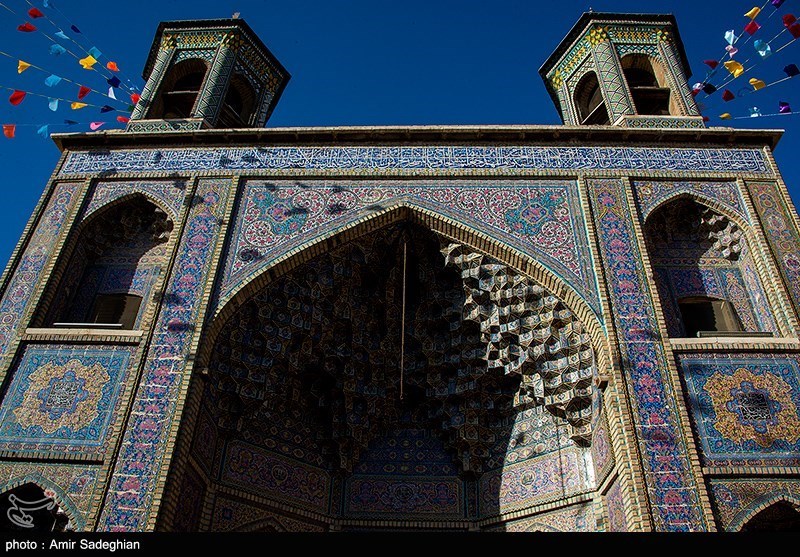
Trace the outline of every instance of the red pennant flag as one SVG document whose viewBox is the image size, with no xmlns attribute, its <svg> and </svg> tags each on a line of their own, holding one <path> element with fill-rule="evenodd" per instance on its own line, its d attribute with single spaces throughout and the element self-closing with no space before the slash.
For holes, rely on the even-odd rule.
<svg viewBox="0 0 800 557">
<path fill-rule="evenodd" d="M 797 21 L 795 16 L 791 14 L 785 14 L 782 18 L 784 26 L 788 28 L 790 26 L 796 22 Z"/>
<path fill-rule="evenodd" d="M 794 39 L 796 39 L 800 38 L 800 23 L 795 23 L 788 27 L 789 32 L 790 32 Z"/>
<path fill-rule="evenodd" d="M 40 10 L 35 7 L 32 7 L 29 11 L 28 9 L 28 14 L 33 18 L 37 18 L 44 17 L 44 15 Z"/>
<path fill-rule="evenodd" d="M 9 101 L 12 105 L 17 106 L 22 102 L 26 95 L 26 91 L 15 90 L 9 98 Z"/>
<path fill-rule="evenodd" d="M 716 69 L 716 68 L 718 65 L 718 61 L 716 60 L 704 60 L 703 63 L 707 65 L 712 69 Z"/>
<path fill-rule="evenodd" d="M 140 99 L 140 95 L 137 93 L 132 93 L 130 96 L 131 100 L 134 105 L 138 103 Z"/>
<path fill-rule="evenodd" d="M 703 116 L 702 119 L 703 122 L 707 122 L 709 121 L 709 117 L 707 116 Z"/>
<path fill-rule="evenodd" d="M 118 72 L 119 70 L 117 63 L 113 61 L 108 61 L 105 67 L 111 71 Z"/>
<path fill-rule="evenodd" d="M 131 120 L 130 119 L 129 117 L 121 116 L 117 116 L 116 120 L 121 123 L 127 123 Z"/>
<path fill-rule="evenodd" d="M 89 87 L 83 86 L 81 84 L 78 94 L 78 99 L 82 99 L 88 95 L 91 90 Z"/>
<path fill-rule="evenodd" d="M 38 30 L 35 26 L 28 22 L 18 26 L 17 29 L 22 32 L 32 32 Z"/>
<path fill-rule="evenodd" d="M 750 21 L 744 28 L 745 33 L 746 31 L 749 35 L 753 35 L 756 32 L 761 28 L 760 24 L 753 20 L 754 21 Z"/>
<path fill-rule="evenodd" d="M 3 127 L 3 132 L 5 137 L 10 138 L 14 138 L 15 136 L 15 131 L 16 125 L 14 124 L 4 124 Z"/>
<path fill-rule="evenodd" d="M 735 97 L 733 93 L 729 90 L 727 89 L 723 92 L 722 97 L 722 99 L 727 102 L 728 101 L 733 100 Z"/>
</svg>

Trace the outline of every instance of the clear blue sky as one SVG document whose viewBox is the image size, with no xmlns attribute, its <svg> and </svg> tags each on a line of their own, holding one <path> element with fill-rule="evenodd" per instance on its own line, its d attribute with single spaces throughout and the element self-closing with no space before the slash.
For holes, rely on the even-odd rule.
<svg viewBox="0 0 800 557">
<path fill-rule="evenodd" d="M 559 117 L 536 71 L 584 11 L 668 13 L 675 14 L 694 75 L 689 83 L 703 80 L 707 69 L 701 61 L 724 55 L 726 29 L 741 30 L 747 21 L 742 14 L 765 0 L 647 1 L 609 0 L 533 2 L 529 0 L 405 0 L 401 2 L 354 0 L 327 1 L 205 0 L 141 0 L 137 2 L 88 2 L 84 0 L 51 0 L 66 17 L 42 6 L 42 0 L 30 0 L 71 34 L 69 24 L 77 24 L 86 40 L 84 46 L 93 45 L 118 64 L 124 75 L 141 88 L 141 72 L 159 21 L 229 17 L 237 10 L 293 76 L 267 126 L 475 124 L 557 124 Z M 6 263 L 57 161 L 60 152 L 51 141 L 37 136 L 34 124 L 61 123 L 66 118 L 84 122 L 110 120 L 102 129 L 122 127 L 92 106 L 74 112 L 62 103 L 57 112 L 48 111 L 46 99 L 28 95 L 18 107 L 7 102 L 11 91 L 0 89 L 0 121 L 21 124 L 13 141 L 0 136 L 0 164 L 5 175 L 0 206 L 0 262 Z M 0 85 L 75 100 L 77 86 L 64 81 L 50 90 L 42 84 L 47 75 L 32 68 L 17 74 L 17 57 L 51 72 L 102 91 L 108 87 L 98 73 L 83 70 L 68 53 L 57 58 L 47 52 L 52 43 L 39 33 L 21 33 L 15 29 L 27 19 L 51 35 L 56 31 L 44 20 L 24 17 L 30 6 L 26 0 L 2 0 L 18 17 L 0 8 L 0 49 L 14 58 L 0 57 Z M 800 77 L 724 104 L 716 95 L 708 103 L 709 125 L 786 129 L 786 133 L 775 153 L 794 200 L 800 199 L 800 170 L 795 159 L 800 143 L 800 116 L 752 118 L 724 122 L 715 117 L 726 110 L 735 116 L 748 116 L 748 106 L 757 105 L 764 114 L 776 112 L 778 100 L 787 101 L 800 113 Z M 761 62 L 735 83 L 734 93 L 747 86 L 745 78 L 752 76 L 771 82 L 783 76 L 782 68 L 789 63 L 800 63 L 800 40 Z M 758 19 L 764 26 L 755 38 L 771 39 L 782 26 L 778 16 L 791 12 L 800 17 L 800 1 L 787 0 L 776 16 L 766 19 L 774 10 L 770 4 Z M 736 58 L 758 60 L 750 41 Z M 91 92 L 85 102 L 101 105 L 109 100 Z M 86 124 L 52 131 L 89 131 Z M 772 46 L 782 46 L 790 37 L 785 32 Z"/>
</svg>

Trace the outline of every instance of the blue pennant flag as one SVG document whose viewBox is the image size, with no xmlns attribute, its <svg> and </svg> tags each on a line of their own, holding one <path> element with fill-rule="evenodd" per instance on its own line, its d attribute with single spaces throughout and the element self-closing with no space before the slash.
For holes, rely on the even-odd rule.
<svg viewBox="0 0 800 557">
<path fill-rule="evenodd" d="M 111 86 L 115 88 L 119 88 L 121 82 L 118 77 L 114 76 L 110 77 L 112 78 L 107 79 L 107 83 Z"/>
<path fill-rule="evenodd" d="M 70 39 L 63 31 L 59 31 L 55 33 L 55 36 L 65 40 L 70 40 Z"/>
<path fill-rule="evenodd" d="M 114 108 L 108 105 L 104 105 L 100 110 L 101 113 L 106 113 L 114 110 Z"/>
<path fill-rule="evenodd" d="M 51 111 L 57 111 L 59 102 L 58 99 L 49 98 L 48 106 Z"/>
<path fill-rule="evenodd" d="M 64 124 L 69 125 L 74 125 L 78 124 L 78 122 L 73 120 L 68 119 L 64 119 Z"/>
<path fill-rule="evenodd" d="M 81 33 L 77 26 L 73 25 L 71 25 L 70 29 L 76 33 L 80 34 Z"/>
<path fill-rule="evenodd" d="M 63 79 L 58 76 L 53 74 L 51 75 L 45 79 L 44 83 L 49 87 L 53 87 L 58 84 Z"/>
<path fill-rule="evenodd" d="M 52 55 L 58 56 L 66 52 L 66 49 L 62 46 L 58 44 L 53 44 L 52 46 L 51 44 L 49 51 L 51 55 Z"/>
<path fill-rule="evenodd" d="M 44 138 L 48 138 L 49 134 L 49 126 L 47 125 L 43 125 L 37 130 L 37 134 L 43 137 Z"/>
<path fill-rule="evenodd" d="M 99 60 L 102 55 L 101 51 L 100 51 L 95 47 L 91 47 L 87 52 L 93 57 L 97 60 Z"/>
<path fill-rule="evenodd" d="M 51 0 L 43 0 L 43 5 L 45 8 L 49 8 L 51 6 L 50 1 Z"/>
</svg>

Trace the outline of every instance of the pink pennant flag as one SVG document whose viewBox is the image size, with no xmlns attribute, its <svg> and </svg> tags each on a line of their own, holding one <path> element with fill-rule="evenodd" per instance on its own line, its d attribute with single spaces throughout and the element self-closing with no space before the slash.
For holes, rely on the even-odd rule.
<svg viewBox="0 0 800 557">
<path fill-rule="evenodd" d="M 91 130 L 94 131 L 100 128 L 106 122 L 91 122 L 89 125 Z"/>
</svg>

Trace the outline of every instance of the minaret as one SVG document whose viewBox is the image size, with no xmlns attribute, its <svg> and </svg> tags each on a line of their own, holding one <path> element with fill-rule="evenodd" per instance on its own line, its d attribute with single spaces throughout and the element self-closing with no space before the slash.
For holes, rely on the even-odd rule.
<svg viewBox="0 0 800 557">
<path fill-rule="evenodd" d="M 160 23 L 143 72 L 146 83 L 126 131 L 142 132 L 212 128 L 253 128 L 264 127 L 290 77 L 288 73 L 251 29 L 243 19 L 233 19 L 184 21 Z"/>
<path fill-rule="evenodd" d="M 705 127 L 687 82 L 687 76 L 691 74 L 674 16 L 654 14 L 619 14 L 586 12 L 539 70 L 565 125 L 611 125 L 627 127 L 665 127 L 670 128 Z"/>
</svg>

